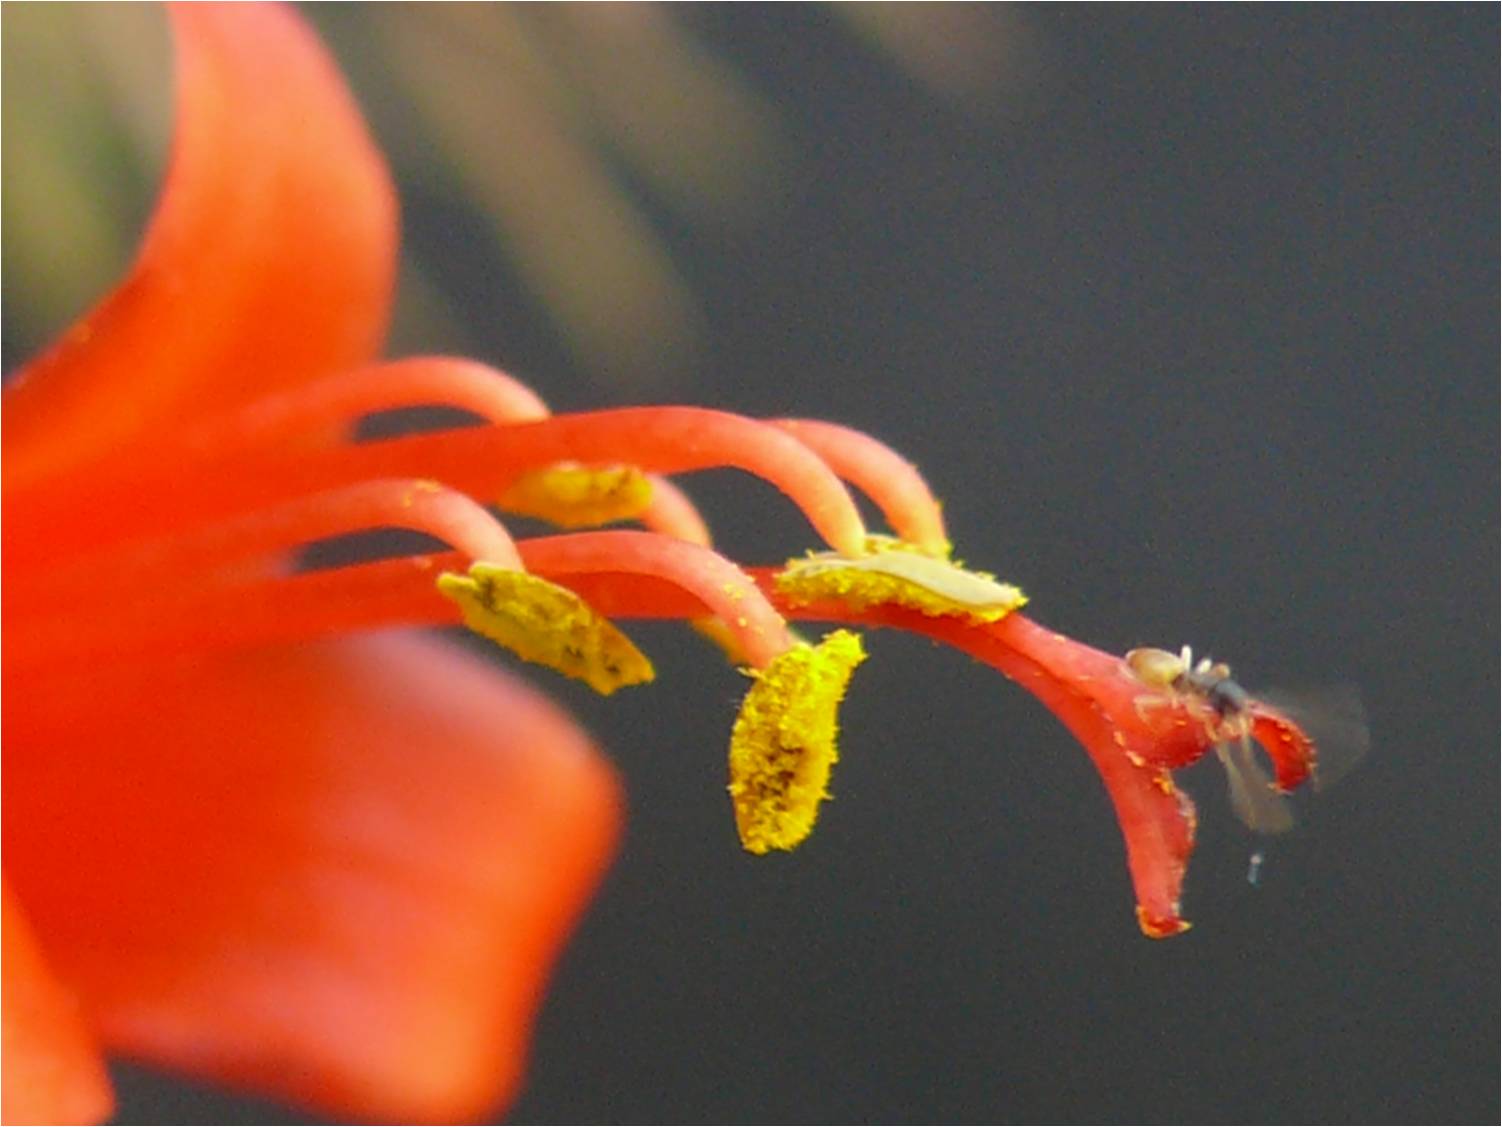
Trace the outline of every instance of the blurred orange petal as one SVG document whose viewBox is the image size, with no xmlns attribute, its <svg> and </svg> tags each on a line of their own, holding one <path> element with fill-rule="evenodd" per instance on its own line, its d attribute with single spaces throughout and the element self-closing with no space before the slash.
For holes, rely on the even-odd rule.
<svg viewBox="0 0 1502 1127">
<path fill-rule="evenodd" d="M 108 1116 L 113 1103 L 109 1082 L 73 995 L 54 978 L 44 959 L 31 928 L 7 885 L 3 891 L 3 962 L 0 966 L 3 989 L 0 1024 L 3 1028 L 4 1085 L 0 1119 L 7 1123 L 48 1123 L 97 1122 Z"/>
<path fill-rule="evenodd" d="M 620 822 L 617 780 L 571 721 L 539 695 L 457 648 L 423 638 L 375 638 L 90 672 L 87 692 L 53 677 L 7 684 L 4 846 L 8 871 L 60 976 L 78 987 L 109 1048 L 349 1116 L 422 1120 L 477 1118 L 510 1096 L 520 1081 L 528 1033 L 550 962 L 608 862 Z"/>
<path fill-rule="evenodd" d="M 170 9 L 178 67 L 173 152 L 165 188 L 136 260 L 125 281 L 7 387 L 4 450 L 8 487 L 85 460 L 152 427 L 371 359 L 382 344 L 389 314 L 397 249 L 397 205 L 386 167 L 330 58 L 294 12 L 276 5 L 184 4 Z"/>
</svg>

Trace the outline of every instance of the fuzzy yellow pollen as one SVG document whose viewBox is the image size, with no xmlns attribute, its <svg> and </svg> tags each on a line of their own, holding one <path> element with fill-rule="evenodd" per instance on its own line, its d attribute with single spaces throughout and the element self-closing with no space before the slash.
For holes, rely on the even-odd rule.
<svg viewBox="0 0 1502 1127">
<path fill-rule="evenodd" d="M 460 605 L 466 627 L 528 661 L 546 666 L 584 682 L 604 696 L 622 687 L 648 682 L 655 676 L 651 663 L 622 632 L 572 592 L 535 575 L 479 561 L 472 565 L 467 575 L 443 572 L 436 581 L 437 590 Z"/>
<path fill-rule="evenodd" d="M 640 469 L 629 465 L 589 466 L 572 463 L 561 463 L 525 474 L 512 483 L 498 501 L 499 507 L 508 512 L 537 518 L 562 528 L 582 528 L 637 518 L 646 510 L 652 499 L 652 483 Z"/>
<path fill-rule="evenodd" d="M 829 551 L 790 561 L 776 579 L 777 592 L 794 605 L 807 605 L 831 598 L 857 610 L 883 605 L 904 607 L 932 616 L 961 616 L 977 622 L 995 622 L 1027 603 L 1026 596 L 1014 585 L 999 582 L 990 574 L 968 570 L 958 563 L 892 541 L 872 537 L 869 555 L 851 559 Z"/>
<path fill-rule="evenodd" d="M 854 669 L 866 656 L 859 635 L 838 629 L 817 645 L 801 643 L 774 659 L 765 669 L 750 672 L 755 681 L 747 694 L 732 732 L 729 756 L 730 791 L 740 840 L 747 851 L 762 854 L 772 849 L 791 850 L 801 843 L 813 828 L 837 756 L 838 708 Z"/>
</svg>

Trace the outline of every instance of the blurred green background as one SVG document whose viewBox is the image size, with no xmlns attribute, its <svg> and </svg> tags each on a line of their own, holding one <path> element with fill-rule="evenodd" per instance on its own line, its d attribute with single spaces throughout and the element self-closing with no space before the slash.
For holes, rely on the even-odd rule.
<svg viewBox="0 0 1502 1127">
<path fill-rule="evenodd" d="M 597 380 L 649 393 L 687 385 L 711 341 L 705 310 L 692 285 L 693 255 L 767 224 L 795 199 L 804 152 L 783 104 L 692 29 L 697 13 L 652 5 L 394 5 L 310 8 L 362 92 L 362 103 L 402 180 L 411 227 L 396 347 L 422 348 L 435 338 L 489 340 L 492 329 L 474 292 L 453 292 L 454 226 L 466 223 L 479 257 L 493 259 L 551 329 L 568 360 Z M 7 8 L 5 156 L 9 167 L 5 205 L 11 233 L 5 271 L 17 323 L 6 340 L 16 350 L 34 348 L 108 284 L 125 262 L 149 207 L 167 142 L 171 58 L 160 14 L 145 5 L 38 5 Z M 1009 10 L 959 6 L 920 14 L 905 6 L 849 5 L 824 14 L 848 35 L 938 93 L 983 112 L 1018 110 L 1042 74 L 1027 45 L 1028 25 Z"/>
<path fill-rule="evenodd" d="M 521 1121 L 1472 1121 L 1498 1116 L 1497 9 L 1493 7 L 473 6 L 311 7 L 394 165 L 407 225 L 395 352 L 462 351 L 529 378 L 557 409 L 665 399 L 832 418 L 873 431 L 919 461 L 942 496 L 962 556 L 1024 586 L 1037 618 L 1109 649 L 1188 643 L 1231 661 L 1250 684 L 1357 681 L 1372 711 L 1375 751 L 1365 766 L 1268 847 L 1259 888 L 1244 880 L 1252 841 L 1233 823 L 1213 772 L 1188 775 L 1204 816 L 1186 906 L 1196 931 L 1168 944 L 1138 938 L 1116 826 L 1092 770 L 1047 712 L 988 672 L 911 639 L 878 637 L 847 704 L 837 799 L 798 855 L 756 862 L 738 853 L 723 796 L 723 748 L 740 683 L 695 639 L 664 625 L 639 631 L 660 669 L 655 687 L 602 702 L 553 684 L 623 768 L 633 807 L 626 850 L 562 965 L 543 1015 Z M 162 163 L 170 66 L 160 13 L 133 6 L 4 6 L 4 357 L 8 371 L 99 294 L 127 261 Z M 768 489 L 718 473 L 691 480 L 728 553 L 753 563 L 806 548 L 807 530 Z M 123 1121 L 261 1121 L 284 1113 L 122 1067 Z"/>
</svg>

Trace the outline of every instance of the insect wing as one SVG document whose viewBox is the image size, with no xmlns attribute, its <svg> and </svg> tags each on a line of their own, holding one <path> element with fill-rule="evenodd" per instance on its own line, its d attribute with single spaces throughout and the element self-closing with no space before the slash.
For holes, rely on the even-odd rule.
<svg viewBox="0 0 1502 1127">
<path fill-rule="evenodd" d="M 1365 709 L 1358 689 L 1351 683 L 1304 690 L 1270 690 L 1257 692 L 1255 697 L 1285 715 L 1302 729 L 1314 743 L 1317 757 L 1314 779 L 1315 788 L 1322 791 L 1338 782 L 1358 766 L 1370 750 L 1370 730 Z"/>
<path fill-rule="evenodd" d="M 1265 834 L 1285 833 L 1293 827 L 1294 819 L 1289 801 L 1275 790 L 1270 776 L 1256 759 L 1250 740 L 1215 745 L 1217 755 L 1226 772 L 1231 806 L 1238 819 L 1252 831 Z"/>
</svg>

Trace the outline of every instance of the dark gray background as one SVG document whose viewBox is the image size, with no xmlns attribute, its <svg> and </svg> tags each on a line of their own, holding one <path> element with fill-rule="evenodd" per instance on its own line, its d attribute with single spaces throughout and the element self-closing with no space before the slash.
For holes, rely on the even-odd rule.
<svg viewBox="0 0 1502 1127">
<path fill-rule="evenodd" d="M 1252 842 L 1231 819 L 1212 770 L 1188 775 L 1204 817 L 1185 904 L 1196 930 L 1166 944 L 1139 937 L 1115 819 L 1087 760 L 1044 709 L 988 670 L 914 639 L 877 635 L 847 703 L 836 800 L 799 854 L 755 861 L 737 850 L 723 788 L 723 746 L 741 686 L 701 643 L 668 626 L 635 632 L 658 660 L 658 684 L 602 703 L 555 685 L 621 765 L 633 807 L 625 850 L 561 965 L 542 1016 L 520 1121 L 1017 1120 L 1493 1121 L 1498 1117 L 1497 8 L 1489 6 L 1027 9 L 1048 53 L 1047 79 L 1021 118 L 961 112 L 912 84 L 816 9 L 783 5 L 680 12 L 779 105 L 805 159 L 782 212 L 749 232 L 670 231 L 688 279 L 710 314 L 712 353 L 679 398 L 748 412 L 823 415 L 873 431 L 920 462 L 943 497 L 962 556 L 1025 586 L 1036 618 L 1106 648 L 1189 642 L 1234 662 L 1249 683 L 1359 682 L 1371 711 L 1374 753 L 1338 790 L 1301 806 L 1298 832 L 1270 846 L 1260 888 L 1244 879 Z M 489 358 L 531 378 L 559 409 L 630 400 L 629 392 L 577 370 L 503 265 L 475 249 L 473 213 L 404 183 L 408 241 L 447 266 L 440 280 Z M 732 556 L 763 563 L 807 547 L 807 531 L 765 487 L 716 474 L 691 482 Z M 123 1070 L 123 1121 L 233 1120 L 281 1113 Z M 340 44 L 354 16 L 315 12 Z"/>
</svg>

